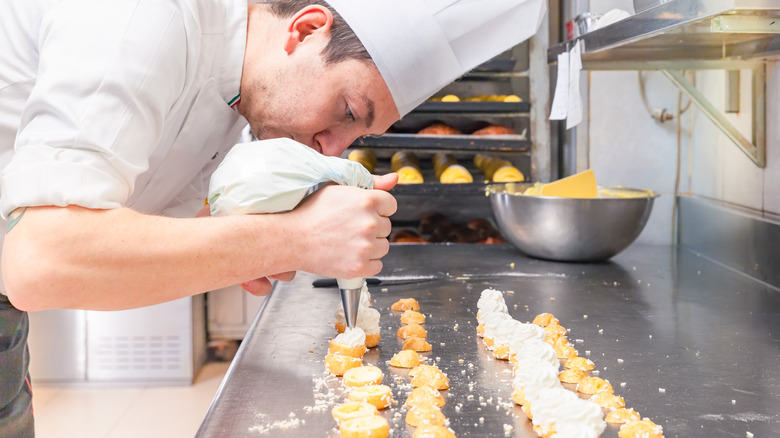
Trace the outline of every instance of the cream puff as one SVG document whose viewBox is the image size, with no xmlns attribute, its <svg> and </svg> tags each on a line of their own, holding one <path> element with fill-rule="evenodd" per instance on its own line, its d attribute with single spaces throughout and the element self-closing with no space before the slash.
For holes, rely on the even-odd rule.
<svg viewBox="0 0 780 438">
<path fill-rule="evenodd" d="M 407 424 L 413 427 L 417 427 L 425 425 L 435 425 L 444 426 L 446 422 L 446 418 L 439 408 L 434 405 L 421 405 L 417 406 L 412 406 L 407 413 L 405 420 Z"/>
<path fill-rule="evenodd" d="M 429 386 L 439 390 L 448 389 L 449 387 L 449 381 L 446 375 L 440 371 L 436 366 L 428 366 L 422 365 L 410 370 L 410 375 L 412 378 L 411 383 L 413 387 Z"/>
<path fill-rule="evenodd" d="M 407 339 L 412 337 L 425 338 L 427 337 L 427 332 L 421 325 L 412 323 L 414 324 L 410 324 L 402 326 L 398 329 L 397 334 L 398 338 Z"/>
<path fill-rule="evenodd" d="M 423 359 L 415 350 L 406 349 L 397 353 L 393 356 L 389 362 L 390 366 L 402 368 L 413 368 L 423 364 Z"/>
<path fill-rule="evenodd" d="M 405 325 L 414 323 L 420 325 L 425 323 L 425 315 L 419 312 L 412 310 L 407 310 L 401 315 L 400 319 L 401 323 Z"/>
<path fill-rule="evenodd" d="M 328 372 L 337 376 L 341 376 L 348 370 L 362 365 L 362 358 L 358 358 L 337 353 L 327 354 L 324 361 Z"/>
<path fill-rule="evenodd" d="M 390 429 L 388 421 L 383 417 L 379 415 L 370 415 L 351 419 L 343 422 L 340 426 L 339 430 L 341 438 L 386 438 L 389 434 Z"/>
<path fill-rule="evenodd" d="M 624 424 L 620 429 L 618 435 L 619 438 L 663 438 L 663 427 L 649 420 L 637 420 L 639 421 L 634 421 Z"/>
<path fill-rule="evenodd" d="M 586 400 L 581 399 L 574 393 L 565 389 L 560 386 L 542 390 L 539 395 L 530 405 L 534 430 L 541 436 L 552 436 L 556 433 L 563 432 L 557 428 L 565 424 L 572 423 L 577 424 L 582 431 L 593 435 L 598 436 L 605 430 L 606 424 L 603 420 L 600 407 Z"/>
<path fill-rule="evenodd" d="M 614 393 L 614 390 L 611 384 L 607 381 L 598 377 L 588 377 L 581 380 L 578 384 L 576 390 L 584 394 L 596 394 L 601 392 Z"/>
<path fill-rule="evenodd" d="M 576 384 L 580 383 L 584 378 L 588 377 L 588 374 L 584 371 L 580 369 L 567 369 L 558 374 L 559 380 L 563 383 Z"/>
<path fill-rule="evenodd" d="M 545 327 L 552 324 L 557 325 L 559 324 L 559 320 L 553 315 L 549 313 L 543 313 L 536 316 L 532 322 L 532 323 L 540 326 Z"/>
<path fill-rule="evenodd" d="M 352 368 L 346 371 L 343 375 L 343 385 L 350 387 L 356 387 L 370 385 L 376 385 L 381 384 L 383 377 L 382 371 L 377 367 L 368 365 L 370 366 L 361 366 Z"/>
<path fill-rule="evenodd" d="M 422 386 L 413 389 L 407 399 L 405 403 L 410 406 L 429 405 L 434 405 L 440 408 L 445 405 L 445 399 L 437 389 L 427 386 Z"/>
<path fill-rule="evenodd" d="M 565 361 L 564 367 L 568 369 L 576 369 L 584 371 L 589 371 L 593 370 L 595 366 L 593 362 L 589 359 L 576 356 L 578 357 L 570 357 Z"/>
<path fill-rule="evenodd" d="M 456 438 L 454 431 L 444 426 L 434 425 L 420 425 L 415 431 L 413 438 Z"/>
<path fill-rule="evenodd" d="M 413 336 L 404 340 L 403 349 L 406 350 L 413 350 L 417 352 L 427 352 L 432 350 L 432 345 L 424 339 L 417 337 Z"/>
<path fill-rule="evenodd" d="M 502 312 L 487 312 L 480 314 L 478 320 L 477 335 L 484 338 L 484 333 L 486 324 L 490 321 L 495 321 L 496 324 L 499 320 L 512 319 L 512 318 L 508 313 Z"/>
<path fill-rule="evenodd" d="M 337 353 L 358 358 L 362 358 L 366 350 L 366 333 L 359 327 L 347 328 L 344 333 L 338 335 L 330 341 L 329 348 L 329 353 Z"/>
<path fill-rule="evenodd" d="M 641 416 L 637 412 L 630 408 L 618 408 L 611 411 L 606 415 L 605 421 L 608 423 L 619 424 L 624 424 L 632 422 L 641 420 Z"/>
<path fill-rule="evenodd" d="M 344 421 L 355 418 L 366 416 L 375 415 L 379 413 L 375 406 L 365 402 L 348 402 L 336 406 L 332 409 L 331 413 L 335 421 L 340 424 Z"/>
<path fill-rule="evenodd" d="M 384 409 L 390 406 L 392 402 L 392 391 L 390 387 L 386 385 L 366 385 L 368 386 L 357 387 L 351 390 L 348 394 L 348 399 L 351 401 L 359 401 L 366 402 L 374 406 L 379 410 Z"/>
<path fill-rule="evenodd" d="M 391 305 L 391 310 L 396 311 L 405 311 L 409 310 L 420 311 L 420 306 L 416 299 L 412 298 L 408 298 L 404 299 L 400 299 Z"/>
<path fill-rule="evenodd" d="M 553 347 L 546 343 L 537 339 L 530 339 L 519 344 L 510 344 L 510 360 L 515 367 L 517 366 L 517 362 L 523 359 L 532 358 L 543 360 L 552 366 L 557 371 L 560 366 L 560 362 Z"/>
<path fill-rule="evenodd" d="M 611 393 L 607 392 L 599 392 L 591 397 L 589 400 L 594 403 L 598 405 L 604 409 L 617 409 L 625 407 L 625 400 L 621 397 Z"/>
</svg>

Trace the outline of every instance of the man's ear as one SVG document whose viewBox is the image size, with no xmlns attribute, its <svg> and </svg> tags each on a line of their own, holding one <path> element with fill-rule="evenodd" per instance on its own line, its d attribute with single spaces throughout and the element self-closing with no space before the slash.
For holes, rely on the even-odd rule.
<svg viewBox="0 0 780 438">
<path fill-rule="evenodd" d="M 308 38 L 314 36 L 328 36 L 333 22 L 333 17 L 331 12 L 325 7 L 316 5 L 312 5 L 304 8 L 297 12 L 290 20 L 286 29 L 287 37 L 284 49 L 288 54 L 292 54 L 299 44 L 303 43 Z"/>
</svg>

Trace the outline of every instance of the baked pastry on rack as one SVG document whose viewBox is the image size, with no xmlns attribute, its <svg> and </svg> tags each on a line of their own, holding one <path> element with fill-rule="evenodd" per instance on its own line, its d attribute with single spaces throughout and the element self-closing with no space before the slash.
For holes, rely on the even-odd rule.
<svg viewBox="0 0 780 438">
<path fill-rule="evenodd" d="M 464 166 L 460 165 L 456 159 L 449 153 L 440 153 L 435 154 L 432 160 L 435 173 L 437 178 L 440 182 L 445 184 L 462 183 L 469 183 L 473 182 L 473 178 L 470 172 Z"/>
<path fill-rule="evenodd" d="M 407 151 L 397 151 L 391 158 L 391 170 L 397 173 L 399 177 L 398 184 L 416 184 L 423 183 L 424 181 L 419 164 L 419 158 L 413 152 Z"/>
<path fill-rule="evenodd" d="M 515 135 L 516 133 L 513 129 L 505 126 L 499 125 L 489 125 L 478 130 L 473 132 L 472 135 Z"/>
<path fill-rule="evenodd" d="M 418 134 L 427 135 L 456 135 L 461 134 L 461 131 L 449 125 L 442 123 L 435 123 L 431 125 L 418 131 Z"/>
<path fill-rule="evenodd" d="M 504 159 L 499 158 L 483 154 L 477 154 L 473 161 L 475 166 L 484 173 L 486 178 L 491 181 L 499 183 L 514 182 L 520 182 L 525 181 L 525 177 L 522 172 L 509 161 Z"/>
<path fill-rule="evenodd" d="M 378 162 L 377 158 L 374 152 L 369 149 L 356 149 L 351 151 L 348 155 L 348 160 L 357 162 L 363 165 L 370 173 L 374 173 Z"/>
</svg>

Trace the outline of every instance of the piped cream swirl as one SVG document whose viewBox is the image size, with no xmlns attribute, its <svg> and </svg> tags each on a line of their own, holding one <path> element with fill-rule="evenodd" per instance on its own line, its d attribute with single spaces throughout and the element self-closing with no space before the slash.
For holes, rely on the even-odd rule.
<svg viewBox="0 0 780 438">
<path fill-rule="evenodd" d="M 332 342 L 350 347 L 357 347 L 366 344 L 366 335 L 363 329 L 359 327 L 355 327 L 353 328 L 347 328 L 344 332 L 336 336 Z"/>
</svg>

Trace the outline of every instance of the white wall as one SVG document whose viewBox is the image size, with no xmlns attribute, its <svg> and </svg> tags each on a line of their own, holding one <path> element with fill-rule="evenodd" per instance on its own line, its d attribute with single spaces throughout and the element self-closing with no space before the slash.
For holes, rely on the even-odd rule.
<svg viewBox="0 0 780 438">
<path fill-rule="evenodd" d="M 589 72 L 589 143 L 588 158 L 601 184 L 653 189 L 663 195 L 656 202 L 651 219 L 638 241 L 645 243 L 672 243 L 673 194 L 677 169 L 676 157 L 678 145 L 676 120 L 662 124 L 650 118 L 641 100 L 636 72 L 595 72 Z M 694 105 L 682 117 L 680 192 L 710 198 L 772 215 L 780 215 L 780 127 L 777 122 L 780 118 L 780 68 L 771 63 L 768 67 L 767 102 L 767 166 L 763 169 L 756 166 Z M 679 91 L 661 72 L 649 72 L 645 74 L 647 96 L 651 106 L 675 113 Z M 725 105 L 726 73 L 721 71 L 696 72 L 696 86 L 721 111 Z M 750 73 L 743 71 L 741 83 L 741 112 L 726 115 L 750 139 L 751 133 Z M 591 12 L 602 13 L 612 8 L 620 8 L 632 12 L 632 0 L 590 0 Z"/>
</svg>

